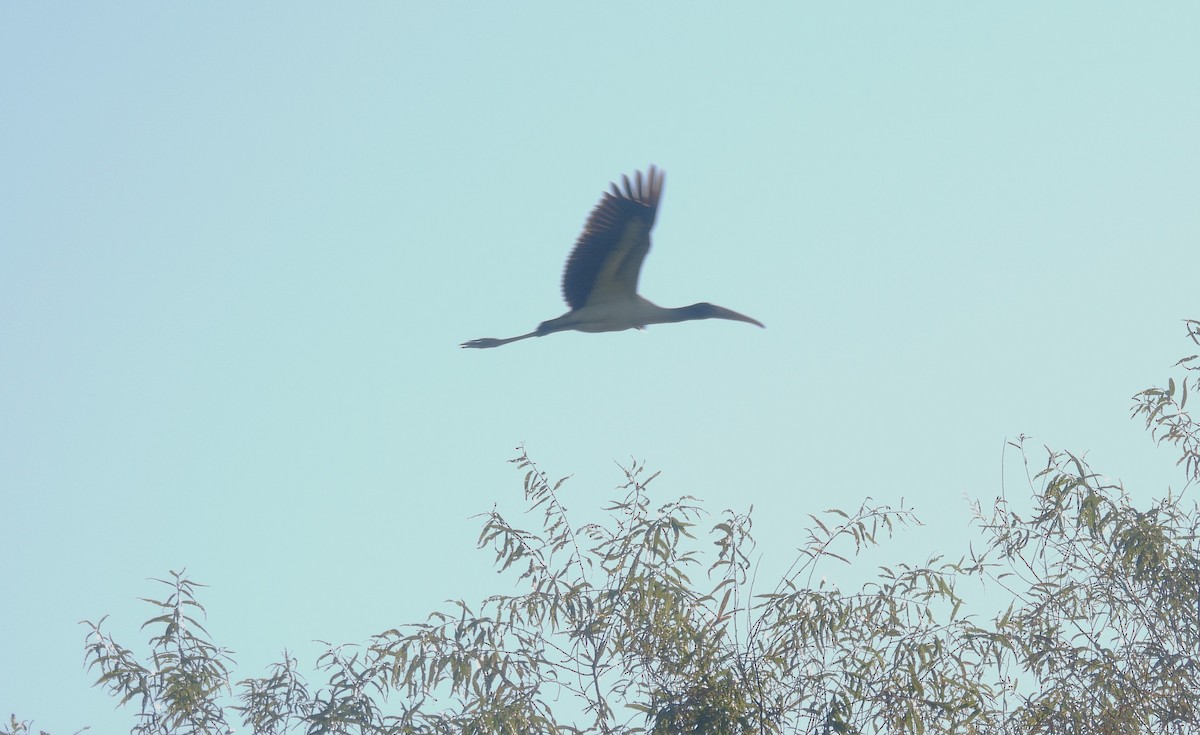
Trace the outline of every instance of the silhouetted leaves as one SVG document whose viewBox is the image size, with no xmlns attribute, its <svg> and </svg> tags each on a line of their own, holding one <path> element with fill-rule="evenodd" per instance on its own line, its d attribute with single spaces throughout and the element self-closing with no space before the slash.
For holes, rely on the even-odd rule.
<svg viewBox="0 0 1200 735">
<path fill-rule="evenodd" d="M 365 646 L 329 646 L 316 662 L 311 686 L 288 653 L 262 677 L 229 684 L 229 653 L 209 642 L 193 580 L 172 571 L 165 600 L 151 599 L 149 657 L 139 657 L 103 631 L 104 619 L 90 626 L 85 655 L 98 685 L 140 711 L 134 734 L 233 732 L 225 713 L 237 713 L 248 731 L 265 735 L 335 733 L 424 735 L 470 733 L 626 734 L 911 733 L 1025 734 L 1196 733 L 1200 727 L 1200 513 L 1175 493 L 1142 507 L 1077 454 L 1051 451 L 1035 472 L 1023 436 L 1011 444 L 1025 461 L 1031 506 L 1001 498 L 988 511 L 975 507 L 985 544 L 955 562 L 938 556 L 915 563 L 891 560 L 868 582 L 846 592 L 830 576 L 916 519 L 911 511 L 872 504 L 809 515 L 795 558 L 773 586 L 755 590 L 752 514 L 726 511 L 713 522 L 694 497 L 654 503 L 648 487 L 657 476 L 632 462 L 605 521 L 577 526 L 561 499 L 565 478 L 553 482 L 523 451 L 515 460 L 537 528 L 521 529 L 495 508 L 482 516 L 478 544 L 517 585 L 515 593 L 451 602 L 425 619 L 380 633 Z M 1186 374 L 1134 396 L 1133 415 L 1143 417 L 1155 440 L 1176 446 L 1188 485 L 1200 480 L 1200 429 L 1185 410 L 1200 365 L 1192 355 L 1178 362 Z M 1007 609 L 985 622 L 972 615 L 961 588 L 981 581 L 1012 596 Z M 1188 321 L 1189 338 L 1200 345 L 1200 322 Z"/>
</svg>

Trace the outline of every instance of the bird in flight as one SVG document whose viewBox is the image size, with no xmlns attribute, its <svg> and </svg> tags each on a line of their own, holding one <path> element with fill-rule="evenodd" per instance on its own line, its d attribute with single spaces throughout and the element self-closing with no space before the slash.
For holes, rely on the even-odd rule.
<svg viewBox="0 0 1200 735">
<path fill-rule="evenodd" d="M 741 321 L 764 327 L 759 321 L 728 309 L 705 302 L 677 308 L 663 308 L 636 294 L 641 265 L 651 245 L 650 232 L 654 224 L 664 182 L 664 173 L 651 165 L 646 176 L 636 171 L 633 180 L 623 175 L 623 189 L 614 183 L 593 210 L 568 259 L 562 281 L 562 293 L 571 310 L 562 316 L 543 322 L 532 332 L 507 339 L 481 338 L 461 343 L 462 348 L 491 348 L 532 337 L 539 337 L 565 330 L 589 332 L 619 331 L 654 324 L 713 318 Z"/>
</svg>

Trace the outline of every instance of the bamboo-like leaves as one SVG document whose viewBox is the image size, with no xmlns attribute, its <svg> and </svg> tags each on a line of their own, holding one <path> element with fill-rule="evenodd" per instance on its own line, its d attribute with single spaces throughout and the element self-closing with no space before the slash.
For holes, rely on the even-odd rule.
<svg viewBox="0 0 1200 735">
<path fill-rule="evenodd" d="M 757 560 L 750 515 L 727 511 L 713 522 L 693 497 L 656 503 L 647 487 L 659 476 L 635 461 L 622 468 L 624 481 L 602 520 L 579 524 L 567 509 L 568 478 L 553 481 L 522 451 L 513 462 L 522 474 L 528 514 L 535 520 L 516 525 L 496 507 L 482 515 L 478 544 L 516 587 L 507 594 L 451 602 L 418 623 L 400 625 L 373 637 L 367 647 L 329 645 L 315 665 L 321 684 L 309 685 L 288 653 L 263 678 L 240 681 L 236 710 L 250 733 L 345 733 L 379 735 L 708 733 L 746 735 L 889 732 L 1001 735 L 1020 733 L 1194 733 L 1200 730 L 1200 512 L 1173 496 L 1137 507 L 1120 484 L 1091 469 L 1083 455 L 1049 451 L 1044 467 L 1032 470 L 1022 437 L 1008 444 L 1021 454 L 1032 501 L 1027 511 L 1001 498 L 987 516 L 976 510 L 985 545 L 954 562 L 936 555 L 918 562 L 888 558 L 863 582 L 860 555 L 877 551 L 898 528 L 919 523 L 910 510 L 865 502 L 855 510 L 832 509 L 811 516 L 794 530 L 800 547 L 777 581 L 756 588 Z M 98 685 L 141 708 L 136 733 L 229 733 L 217 700 L 227 690 L 229 654 L 210 643 L 192 581 L 173 572 L 164 599 L 150 599 L 150 654 L 142 659 L 113 640 L 100 622 L 91 625 L 85 655 Z M 1135 395 L 1135 410 L 1156 438 L 1176 444 L 1191 483 L 1200 464 L 1200 428 L 1184 411 L 1194 375 Z M 982 623 L 961 589 L 976 580 L 1013 595 L 1007 609 Z M 1200 344 L 1200 323 L 1189 322 L 1189 336 Z M 1189 372 L 1200 365 L 1187 357 L 1179 363 Z"/>
<path fill-rule="evenodd" d="M 139 721 L 132 731 L 136 735 L 165 735 L 169 733 L 202 734 L 231 733 L 220 698 L 229 688 L 227 664 L 233 662 L 229 652 L 214 645 L 208 638 L 208 633 L 192 612 L 205 613 L 195 596 L 196 589 L 203 586 L 187 578 L 184 572 L 172 571 L 170 580 L 153 580 L 168 587 L 170 594 L 163 600 L 141 598 L 160 611 L 141 626 L 161 631 L 149 638 L 150 652 L 148 665 L 139 662 L 131 651 L 121 646 L 103 630 L 104 618 L 95 623 L 85 623 L 90 629 L 84 650 L 88 670 L 99 670 L 100 674 L 94 685 L 103 687 L 119 699 L 120 706 L 135 700 L 140 707 Z"/>
</svg>

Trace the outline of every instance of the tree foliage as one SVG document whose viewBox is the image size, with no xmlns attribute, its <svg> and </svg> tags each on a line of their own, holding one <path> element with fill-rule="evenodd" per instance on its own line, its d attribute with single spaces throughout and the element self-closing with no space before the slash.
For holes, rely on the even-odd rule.
<svg viewBox="0 0 1200 735">
<path fill-rule="evenodd" d="M 10 722 L 6 725 L 0 722 L 0 735 L 30 735 L 32 732 L 31 728 L 32 723 L 29 721 L 18 720 L 14 713 L 10 717 Z M 44 731 L 39 731 L 39 735 L 49 735 Z"/>
<path fill-rule="evenodd" d="M 173 570 L 170 580 L 155 580 L 169 587 L 169 594 L 161 600 L 142 598 L 158 612 L 141 626 L 157 633 L 149 638 L 150 655 L 145 663 L 103 631 L 104 617 L 98 623 L 86 623 L 90 629 L 85 645 L 88 669 L 101 671 L 95 686 L 104 687 L 123 704 L 135 699 L 140 705 L 139 721 L 131 731 L 135 735 L 152 735 L 158 733 L 176 733 L 183 735 L 232 732 L 217 696 L 228 686 L 230 654 L 209 641 L 207 632 L 196 616 L 204 610 L 195 597 L 196 588 L 204 586 Z"/>
<path fill-rule="evenodd" d="M 1003 500 L 976 510 L 983 542 L 963 557 L 881 567 L 871 581 L 847 592 L 826 579 L 865 550 L 885 543 L 898 526 L 916 522 L 910 510 L 870 504 L 813 515 L 793 564 L 769 589 L 757 588 L 751 514 L 728 511 L 711 519 L 693 497 L 655 503 L 649 489 L 656 476 L 637 462 L 624 469 L 624 481 L 604 523 L 577 524 L 562 503 L 560 488 L 523 452 L 513 461 L 524 474 L 525 497 L 539 522 L 534 530 L 518 527 L 496 509 L 483 516 L 478 542 L 519 585 L 517 593 L 456 602 L 418 622 L 383 631 L 364 645 L 329 646 L 314 666 L 317 684 L 310 684 L 288 653 L 262 677 L 232 682 L 229 653 L 214 644 L 200 623 L 196 584 L 180 571 L 163 582 L 170 594 L 151 603 L 149 654 L 143 661 L 91 622 L 85 655 L 101 686 L 139 711 L 135 734 L 233 732 L 235 720 L 254 733 L 472 734 L 793 733 L 1200 733 L 1200 513 L 1177 492 L 1139 508 L 1119 485 L 1092 470 L 1080 455 L 1052 451 L 1037 469 L 1022 437 L 1011 444 L 1024 458 L 1031 505 Z M 1136 394 L 1133 409 L 1156 439 L 1177 448 L 1188 488 L 1200 479 L 1200 429 L 1186 411 L 1188 393 L 1200 387 L 1195 355 L 1181 360 L 1182 379 Z M 968 586 L 977 593 L 1001 591 L 1012 604 L 994 616 L 980 614 L 959 592 Z M 1200 323 L 1188 322 L 1190 339 L 1200 344 Z"/>
</svg>

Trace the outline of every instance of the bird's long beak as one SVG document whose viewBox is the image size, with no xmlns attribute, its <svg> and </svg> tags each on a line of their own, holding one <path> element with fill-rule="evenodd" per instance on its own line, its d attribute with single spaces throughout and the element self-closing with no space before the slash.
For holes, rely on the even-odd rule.
<svg viewBox="0 0 1200 735">
<path fill-rule="evenodd" d="M 717 318 L 740 321 L 756 325 L 765 329 L 765 325 L 755 319 L 723 307 L 713 306 L 712 318 Z"/>
</svg>

